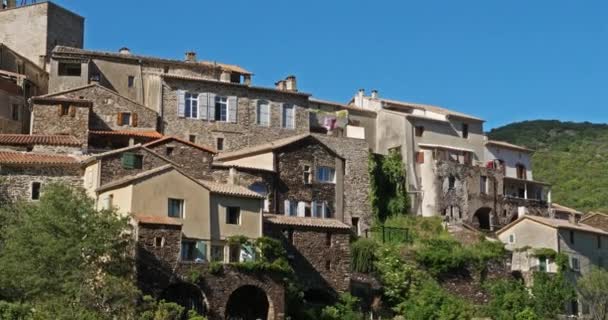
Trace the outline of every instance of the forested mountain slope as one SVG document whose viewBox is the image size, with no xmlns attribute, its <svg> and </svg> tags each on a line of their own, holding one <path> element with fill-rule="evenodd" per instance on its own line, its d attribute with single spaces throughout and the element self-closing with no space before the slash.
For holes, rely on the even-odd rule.
<svg viewBox="0 0 608 320">
<path fill-rule="evenodd" d="M 514 123 L 493 129 L 488 133 L 489 139 L 500 140 L 528 147 L 537 150 L 533 156 L 533 176 L 535 180 L 544 181 L 553 184 L 553 202 L 586 211 L 593 210 L 608 210 L 608 124 L 603 124 L 564 122 L 553 120 L 536 120 Z"/>
</svg>

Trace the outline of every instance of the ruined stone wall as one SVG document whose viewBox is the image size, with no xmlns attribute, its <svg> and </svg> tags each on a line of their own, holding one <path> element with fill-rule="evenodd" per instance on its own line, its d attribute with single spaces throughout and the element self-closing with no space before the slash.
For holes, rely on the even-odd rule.
<svg viewBox="0 0 608 320">
<path fill-rule="evenodd" d="M 89 128 L 92 130 L 110 130 L 141 129 L 156 130 L 158 117 L 156 112 L 133 101 L 111 92 L 107 89 L 98 86 L 94 86 L 67 93 L 64 95 L 71 98 L 78 98 L 82 97 L 93 102 L 92 112 L 90 116 Z M 133 120 L 133 114 L 137 114 L 137 124 L 133 123 L 130 125 L 118 125 L 117 121 L 119 112 L 128 112 L 132 113 L 131 119 Z"/>
<path fill-rule="evenodd" d="M 372 210 L 369 195 L 371 179 L 368 168 L 369 146 L 365 140 L 330 136 L 319 134 L 314 134 L 314 136 L 339 155 L 345 159 L 344 190 L 344 222 L 350 225 L 353 217 L 359 217 L 360 229 L 364 230 L 372 225 Z"/>
<path fill-rule="evenodd" d="M 0 166 L 0 204 L 15 202 L 21 200 L 30 200 L 32 193 L 32 182 L 41 182 L 41 194 L 44 193 L 44 189 L 49 185 L 53 183 L 64 183 L 75 188 L 83 188 L 82 170 L 77 166 L 59 166 L 53 167 L 31 166 L 6 166 Z"/>
<path fill-rule="evenodd" d="M 150 146 L 149 148 L 160 155 L 165 157 L 179 165 L 181 169 L 185 171 L 189 175 L 197 179 L 212 180 L 212 170 L 211 166 L 213 153 L 199 149 L 177 141 L 169 141 Z M 168 153 L 167 148 L 173 148 L 170 154 Z"/>
<path fill-rule="evenodd" d="M 61 134 L 73 135 L 86 147 L 88 143 L 88 133 L 90 109 L 87 107 L 76 106 L 70 105 L 67 114 L 62 115 L 60 111 L 62 104 L 37 104 L 33 106 L 32 118 L 33 116 L 32 134 L 44 134 L 48 135 Z"/>
<path fill-rule="evenodd" d="M 216 147 L 216 138 L 224 138 L 224 151 L 239 149 L 248 146 L 252 146 L 299 134 L 309 132 L 309 117 L 307 107 L 307 96 L 298 95 L 281 92 L 272 92 L 250 88 L 243 86 L 219 82 L 215 83 L 169 79 L 165 79 L 162 90 L 163 104 L 163 118 L 162 127 L 164 135 L 171 135 L 186 139 L 191 135 L 196 135 L 196 143 Z M 237 119 L 235 123 L 182 118 L 178 117 L 177 89 L 193 92 L 208 92 L 224 96 L 237 96 Z M 289 129 L 281 128 L 281 110 L 279 103 L 294 104 L 296 112 L 295 129 Z M 256 125 L 256 108 L 259 100 L 265 100 L 270 102 L 270 127 Z"/>
<path fill-rule="evenodd" d="M 331 293 L 344 292 L 349 289 L 351 272 L 350 267 L 350 230 L 299 226 L 288 226 L 265 223 L 264 228 L 264 234 L 282 241 L 287 251 L 290 263 L 294 269 L 298 282 L 307 290 L 323 290 Z M 291 242 L 288 233 L 292 233 Z"/>
<path fill-rule="evenodd" d="M 278 176 L 277 191 L 278 210 L 281 214 L 285 212 L 285 199 L 296 203 L 302 201 L 310 205 L 311 201 L 320 202 L 325 202 L 331 213 L 334 218 L 336 215 L 336 184 L 320 182 L 316 180 L 316 171 L 320 166 L 336 168 L 336 156 L 331 153 L 324 147 L 313 139 L 308 139 L 292 144 L 275 151 L 277 155 L 276 156 Z M 310 166 L 312 177 L 312 183 L 305 183 L 304 178 L 304 166 Z"/>
<path fill-rule="evenodd" d="M 180 257 L 181 243 L 181 226 L 153 224 L 140 224 L 136 226 L 136 254 L 137 276 L 138 286 L 145 292 L 150 292 L 160 294 L 160 291 L 168 286 L 173 276 L 173 271 L 176 267 Z M 156 246 L 156 238 L 162 238 L 162 246 Z"/>
<path fill-rule="evenodd" d="M 137 154 L 143 156 L 143 162 L 142 169 L 127 169 L 122 166 L 122 155 L 125 153 L 120 153 L 109 155 L 101 159 L 101 178 L 100 185 L 102 186 L 110 182 L 121 179 L 126 176 L 130 176 L 152 169 L 168 164 L 166 161 L 148 152 L 141 149 L 133 149 L 135 150 L 124 151 Z"/>
</svg>

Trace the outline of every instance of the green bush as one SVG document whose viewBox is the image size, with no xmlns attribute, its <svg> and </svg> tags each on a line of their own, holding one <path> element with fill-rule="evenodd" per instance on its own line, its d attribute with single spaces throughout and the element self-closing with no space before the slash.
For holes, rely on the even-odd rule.
<svg viewBox="0 0 608 320">
<path fill-rule="evenodd" d="M 433 280 L 428 280 L 422 283 L 421 287 L 406 300 L 397 306 L 396 311 L 407 319 L 416 320 L 438 319 L 439 320 L 467 320 L 472 318 L 473 314 L 473 307 L 465 301 L 454 297 L 446 292 Z"/>
<path fill-rule="evenodd" d="M 338 303 L 333 306 L 329 306 L 324 308 L 321 313 L 321 320 L 362 320 L 364 319 L 363 315 L 360 310 L 359 301 L 356 297 L 354 297 L 347 293 L 341 294 Z"/>
<path fill-rule="evenodd" d="M 378 248 L 378 244 L 374 241 L 370 239 L 365 239 L 361 238 L 351 244 L 351 264 L 352 270 L 356 272 L 367 273 L 373 271 L 373 269 L 375 258 L 375 253 Z"/>
<path fill-rule="evenodd" d="M 417 262 L 434 275 L 440 275 L 450 271 L 462 268 L 465 266 L 470 257 L 469 251 L 463 248 L 460 243 L 452 239 L 429 239 L 422 241 L 420 246 L 416 249 L 416 258 Z"/>
<path fill-rule="evenodd" d="M 29 320 L 33 319 L 32 310 L 31 306 L 24 304 L 16 303 L 12 303 L 5 301 L 0 301 L 0 319 L 11 320 Z"/>
</svg>

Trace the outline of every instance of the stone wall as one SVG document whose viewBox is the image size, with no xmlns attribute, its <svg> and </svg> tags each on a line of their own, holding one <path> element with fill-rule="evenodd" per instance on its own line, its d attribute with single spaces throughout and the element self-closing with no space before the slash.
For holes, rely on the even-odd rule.
<svg viewBox="0 0 608 320">
<path fill-rule="evenodd" d="M 279 149 L 275 151 L 276 157 L 278 176 L 277 191 L 278 213 L 285 213 L 285 200 L 296 202 L 304 201 L 308 206 L 312 202 L 325 202 L 333 217 L 342 213 L 336 213 L 336 184 L 320 182 L 316 181 L 316 170 L 321 166 L 328 167 L 336 169 L 336 156 L 321 144 L 314 139 L 308 138 Z M 311 183 L 305 183 L 303 175 L 304 173 L 304 166 L 310 166 L 311 170 Z"/>
<path fill-rule="evenodd" d="M 351 272 L 350 265 L 350 229 L 343 229 L 297 226 L 289 226 L 264 223 L 264 234 L 282 241 L 287 251 L 290 263 L 294 269 L 298 282 L 307 290 L 322 290 L 334 294 L 347 291 L 350 285 L 350 276 Z M 291 232 L 291 241 L 289 235 Z"/>
<path fill-rule="evenodd" d="M 276 181 L 276 173 L 268 171 L 243 168 L 237 168 L 235 174 L 234 183 L 249 188 L 255 184 L 261 184 L 265 186 L 268 193 L 267 200 L 268 202 L 269 212 L 275 212 L 276 199 L 276 191 L 275 187 Z M 214 181 L 220 183 L 231 183 L 230 168 L 215 166 L 213 168 L 212 176 Z"/>
<path fill-rule="evenodd" d="M 213 180 L 211 167 L 213 154 L 211 152 L 205 151 L 175 140 L 168 140 L 161 143 L 157 143 L 149 146 L 149 149 L 161 155 L 178 164 L 182 170 L 194 178 L 199 179 Z M 173 148 L 170 154 L 168 153 L 167 148 Z"/>
<path fill-rule="evenodd" d="M 88 132 L 90 111 L 89 107 L 73 105 L 69 105 L 67 114 L 62 115 L 60 111 L 62 107 L 62 103 L 50 104 L 35 103 L 33 107 L 32 119 L 33 123 L 32 128 L 32 134 L 44 134 L 48 135 L 61 134 L 74 135 L 82 144 L 85 148 L 88 143 Z"/>
<path fill-rule="evenodd" d="M 162 129 L 164 134 L 188 139 L 189 135 L 195 135 L 198 144 L 216 147 L 216 138 L 220 137 L 224 138 L 224 151 L 237 149 L 256 145 L 291 136 L 309 132 L 309 117 L 307 107 L 307 96 L 284 92 L 257 89 L 240 85 L 218 82 L 194 81 L 169 79 L 165 79 L 162 90 L 163 103 L 162 101 L 163 112 Z M 191 92 L 209 92 L 225 96 L 236 96 L 238 102 L 236 123 L 180 118 L 177 114 L 177 93 L 179 89 Z M 278 103 L 294 104 L 296 112 L 296 129 L 287 129 L 281 128 L 281 111 Z M 256 107 L 259 100 L 270 101 L 271 119 L 269 127 L 256 125 Z"/>
<path fill-rule="evenodd" d="M 587 218 L 584 219 L 581 223 L 595 227 L 603 230 L 608 231 L 608 216 L 602 213 L 596 213 L 591 216 Z"/>
<path fill-rule="evenodd" d="M 58 166 L 54 167 L 48 166 L 36 166 L 30 165 L 26 166 L 10 166 L 2 165 L 0 168 L 0 204 L 15 202 L 21 200 L 31 200 L 32 182 L 41 182 L 41 193 L 43 193 L 45 188 L 50 184 L 55 183 L 64 183 L 76 188 L 83 188 L 83 181 L 81 169 L 77 166 Z"/>
<path fill-rule="evenodd" d="M 101 178 L 100 185 L 102 186 L 110 182 L 118 180 L 126 176 L 131 176 L 146 171 L 168 164 L 169 163 L 152 153 L 140 148 L 136 148 L 127 151 L 105 156 L 101 159 Z M 143 156 L 143 164 L 141 169 L 127 169 L 122 166 L 122 155 L 126 152 L 128 152 Z"/>
</svg>

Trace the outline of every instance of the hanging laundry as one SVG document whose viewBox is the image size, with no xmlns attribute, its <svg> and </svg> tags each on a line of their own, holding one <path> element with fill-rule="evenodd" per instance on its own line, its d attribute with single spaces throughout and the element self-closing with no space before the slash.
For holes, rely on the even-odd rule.
<svg viewBox="0 0 608 320">
<path fill-rule="evenodd" d="M 337 120 L 335 116 L 333 115 L 325 115 L 323 123 L 323 127 L 330 131 L 334 130 L 336 127 L 336 122 Z"/>
</svg>

